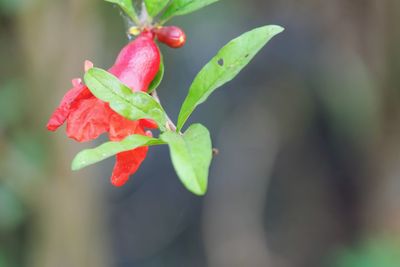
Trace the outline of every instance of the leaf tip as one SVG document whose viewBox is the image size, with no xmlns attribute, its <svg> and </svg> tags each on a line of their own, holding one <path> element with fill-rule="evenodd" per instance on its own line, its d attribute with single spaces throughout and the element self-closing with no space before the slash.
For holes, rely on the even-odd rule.
<svg viewBox="0 0 400 267">
<path fill-rule="evenodd" d="M 71 166 L 71 170 L 73 171 L 77 171 L 83 168 L 84 166 L 82 164 L 83 162 L 80 156 L 80 152 L 79 154 L 75 156 L 75 157 L 72 161 Z"/>
<path fill-rule="evenodd" d="M 201 197 L 206 195 L 207 191 L 207 187 L 202 188 L 201 186 L 188 186 L 184 184 L 185 188 L 190 192 L 197 196 Z"/>
<path fill-rule="evenodd" d="M 196 193 L 195 194 L 200 197 L 202 197 L 206 195 L 207 191 L 207 189 L 205 189 L 200 191 L 199 191 Z"/>
<path fill-rule="evenodd" d="M 71 165 L 71 170 L 74 171 L 78 171 L 79 169 L 79 168 L 76 164 L 75 165 L 73 161 Z"/>
<path fill-rule="evenodd" d="M 284 31 L 285 29 L 284 27 L 277 25 L 270 25 L 269 27 L 269 31 L 276 35 Z"/>
</svg>

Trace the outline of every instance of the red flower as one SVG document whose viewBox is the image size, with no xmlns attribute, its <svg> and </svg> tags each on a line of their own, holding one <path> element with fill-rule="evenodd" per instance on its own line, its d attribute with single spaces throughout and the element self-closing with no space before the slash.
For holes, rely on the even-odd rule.
<svg viewBox="0 0 400 267">
<path fill-rule="evenodd" d="M 57 130 L 65 122 L 67 122 L 66 132 L 69 137 L 81 142 L 93 140 L 103 133 L 108 132 L 109 139 L 113 141 L 119 141 L 132 134 L 151 135 L 150 131 L 145 132 L 145 128 L 158 128 L 154 122 L 147 120 L 132 121 L 125 118 L 113 111 L 108 104 L 96 98 L 83 83 L 81 79 L 72 80 L 73 88 L 66 93 L 60 104 L 51 117 L 47 125 L 48 130 L 53 131 Z M 158 71 L 160 63 L 160 53 L 151 33 L 143 33 L 123 48 L 120 52 L 114 64 L 108 71 L 121 80 L 121 82 L 128 86 L 134 91 L 147 91 L 149 85 L 156 75 Z M 141 147 L 136 149 L 117 154 L 116 161 L 111 179 L 112 184 L 116 186 L 121 186 L 125 184 L 129 178 L 138 168 L 146 156 L 148 147 Z M 94 65 L 87 61 L 85 64 L 85 71 Z"/>
</svg>

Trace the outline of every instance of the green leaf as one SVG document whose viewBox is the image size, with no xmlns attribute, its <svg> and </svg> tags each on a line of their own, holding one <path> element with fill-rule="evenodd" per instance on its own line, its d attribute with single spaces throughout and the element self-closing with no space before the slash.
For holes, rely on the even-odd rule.
<svg viewBox="0 0 400 267">
<path fill-rule="evenodd" d="M 167 8 L 161 17 L 161 24 L 165 23 L 167 21 L 173 17 L 187 14 L 193 12 L 213 3 L 218 1 L 220 0 L 171 0 L 171 3 Z"/>
<path fill-rule="evenodd" d="M 148 92 L 149 94 L 155 90 L 157 89 L 161 82 L 164 76 L 164 70 L 165 72 L 164 64 L 162 56 L 161 58 L 159 70 L 155 77 L 149 86 Z"/>
<path fill-rule="evenodd" d="M 197 106 L 205 101 L 209 96 L 213 92 L 219 87 L 232 80 L 251 60 L 268 42 L 271 38 L 284 30 L 281 26 L 270 25 L 254 29 L 236 38 L 223 47 L 211 61 L 205 65 L 195 78 L 189 90 L 189 92 L 181 108 L 178 120 L 177 128 L 180 130 L 188 118 Z"/>
<path fill-rule="evenodd" d="M 205 127 L 200 124 L 195 124 L 190 126 L 186 132 L 182 135 L 178 133 L 170 131 L 164 133 L 159 137 L 169 145 L 172 162 L 178 176 L 183 184 L 188 190 L 197 195 L 204 195 L 207 190 L 209 168 L 212 160 L 212 145 L 209 132 Z"/>
<path fill-rule="evenodd" d="M 71 170 L 78 170 L 98 162 L 115 155 L 119 153 L 135 149 L 139 147 L 156 145 L 165 144 L 164 142 L 158 139 L 142 135 L 132 135 L 127 137 L 123 140 L 119 142 L 107 142 L 95 148 L 91 149 L 87 149 L 82 151 L 76 155 L 72 162 Z"/>
<path fill-rule="evenodd" d="M 84 79 L 86 84 L 92 93 L 98 98 L 109 103 L 111 108 L 116 112 L 128 119 L 132 120 L 145 119 L 151 119 L 155 121 L 159 127 L 161 131 L 165 131 L 167 120 L 164 110 L 156 100 L 146 93 L 142 92 L 134 92 L 128 87 L 121 83 L 116 77 L 104 70 L 97 68 L 92 68 L 85 74 Z"/>
<path fill-rule="evenodd" d="M 132 0 L 104 0 L 107 2 L 118 5 L 123 11 L 124 13 L 130 17 L 132 21 L 139 25 L 139 20 L 135 9 L 133 5 Z"/>
<path fill-rule="evenodd" d="M 152 17 L 154 17 L 158 15 L 168 4 L 171 1 L 167 0 L 144 0 L 148 14 Z"/>
</svg>

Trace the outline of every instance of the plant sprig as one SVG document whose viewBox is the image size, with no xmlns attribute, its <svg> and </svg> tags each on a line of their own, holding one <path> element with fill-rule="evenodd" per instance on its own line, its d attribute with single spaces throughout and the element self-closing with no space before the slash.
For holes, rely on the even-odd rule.
<svg viewBox="0 0 400 267">
<path fill-rule="evenodd" d="M 85 75 L 84 80 L 91 92 L 98 98 L 108 103 L 113 110 L 125 118 L 133 120 L 144 119 L 150 119 L 156 122 L 160 130 L 160 136 L 155 138 L 139 135 L 130 135 L 120 142 L 107 142 L 95 148 L 82 151 L 73 160 L 72 169 L 77 170 L 123 152 L 144 146 L 163 145 L 169 146 L 172 163 L 182 183 L 188 190 L 197 195 L 203 195 L 207 192 L 208 175 L 213 153 L 212 143 L 209 131 L 202 124 L 191 124 L 187 130 L 182 132 L 185 123 L 197 107 L 202 103 L 217 89 L 237 76 L 240 72 L 271 39 L 284 30 L 281 26 L 271 25 L 257 28 L 247 32 L 227 43 L 202 69 L 194 79 L 180 110 L 176 126 L 162 107 L 155 90 L 161 82 L 164 71 L 164 65 L 161 61 L 159 73 L 151 84 L 149 94 L 141 92 L 133 92 L 113 75 L 102 69 L 92 68 Z M 219 0 L 144 0 L 149 15 L 156 16 L 163 10 L 160 21 L 164 22 L 175 16 L 187 14 Z M 106 0 L 106 1 L 118 4 L 129 16 L 134 21 L 139 18 L 130 0 Z"/>
</svg>

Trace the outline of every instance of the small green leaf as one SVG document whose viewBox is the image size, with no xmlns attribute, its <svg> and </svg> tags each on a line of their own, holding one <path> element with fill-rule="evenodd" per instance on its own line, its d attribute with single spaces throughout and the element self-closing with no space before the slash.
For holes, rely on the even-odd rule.
<svg viewBox="0 0 400 267">
<path fill-rule="evenodd" d="M 109 103 L 111 108 L 116 112 L 125 117 L 131 120 L 146 119 L 151 119 L 155 121 L 159 127 L 161 131 L 165 131 L 167 120 L 164 110 L 156 100 L 146 93 L 142 92 L 134 92 L 128 87 L 121 83 L 116 77 L 104 70 L 97 68 L 92 68 L 85 74 L 84 79 L 86 84 L 92 93 L 98 98 Z"/>
<path fill-rule="evenodd" d="M 189 90 L 189 92 L 181 108 L 179 115 L 177 127 L 180 130 L 188 118 L 197 106 L 205 101 L 211 93 L 215 91 L 219 87 L 232 80 L 251 60 L 268 42 L 271 38 L 284 30 L 282 27 L 273 25 L 257 28 L 245 33 L 231 41 L 221 49 L 213 59 L 207 64 L 202 69 L 195 78 Z"/>
<path fill-rule="evenodd" d="M 144 0 L 148 14 L 152 17 L 154 17 L 158 15 L 168 4 L 171 1 L 167 0 Z"/>
<path fill-rule="evenodd" d="M 139 25 L 139 20 L 135 9 L 133 5 L 132 0 L 104 0 L 107 2 L 118 5 L 123 11 L 124 13 L 130 17 L 132 21 Z"/>
<path fill-rule="evenodd" d="M 161 18 L 162 25 L 164 23 L 173 17 L 187 14 L 193 12 L 213 3 L 214 3 L 220 0 L 171 0 L 171 4 L 167 7 Z"/>
<path fill-rule="evenodd" d="M 159 70 L 156 75 L 155 77 L 149 86 L 148 91 L 149 94 L 155 90 L 157 89 L 161 82 L 163 78 L 165 69 L 164 66 L 163 58 L 161 57 L 160 65 Z"/>
<path fill-rule="evenodd" d="M 188 190 L 197 195 L 204 195 L 207 190 L 209 168 L 212 160 L 212 145 L 209 132 L 205 127 L 200 124 L 195 124 L 190 126 L 186 132 L 182 135 L 178 133 L 170 131 L 164 133 L 159 137 L 169 145 L 172 162 L 178 176 L 183 184 Z"/>
<path fill-rule="evenodd" d="M 140 135 L 132 135 L 127 137 L 123 140 L 119 142 L 107 142 L 97 147 L 92 149 L 88 149 L 84 150 L 77 154 L 73 161 L 71 166 L 72 170 L 78 170 L 98 162 L 115 155 L 119 153 L 135 149 L 139 147 L 156 145 L 165 144 L 164 142 L 158 139 L 146 136 Z"/>
</svg>

